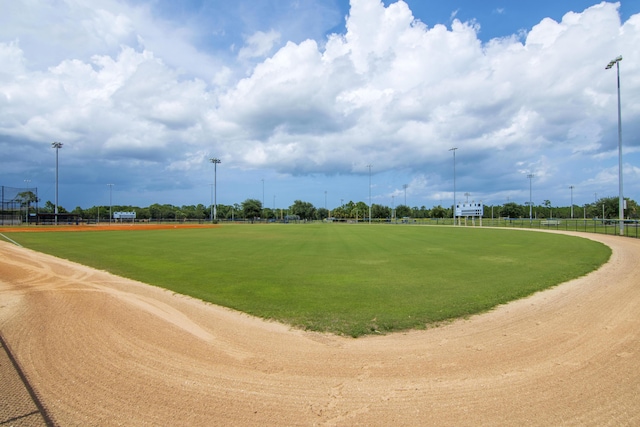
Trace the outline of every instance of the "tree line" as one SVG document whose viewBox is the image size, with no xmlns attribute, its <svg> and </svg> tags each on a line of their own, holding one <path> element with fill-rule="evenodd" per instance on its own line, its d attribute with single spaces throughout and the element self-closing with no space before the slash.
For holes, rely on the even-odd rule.
<svg viewBox="0 0 640 427">
<path fill-rule="evenodd" d="M 355 202 L 351 201 L 331 209 L 315 206 L 309 202 L 297 200 L 290 206 L 283 208 L 271 208 L 264 206 L 259 199 L 247 199 L 241 203 L 230 205 L 218 204 L 215 216 L 221 220 L 282 220 L 293 216 L 302 220 L 324 220 L 331 217 L 339 220 L 364 219 L 369 218 L 369 206 L 362 201 Z M 96 206 L 85 209 L 78 207 L 68 212 L 64 207 L 58 206 L 58 213 L 72 213 L 86 220 L 108 221 L 111 212 L 135 212 L 138 220 L 176 221 L 209 220 L 213 218 L 213 207 L 202 204 L 177 206 L 169 204 L 153 204 L 147 207 L 140 207 L 128 205 Z M 553 218 L 595 218 L 614 219 L 618 218 L 619 199 L 615 197 L 604 197 L 590 204 L 569 206 L 553 206 L 549 199 L 540 204 L 531 206 L 532 217 L 540 219 Z M 430 209 L 424 206 L 410 207 L 402 204 L 394 207 L 377 204 L 371 204 L 371 217 L 377 219 L 424 218 L 453 218 L 452 207 L 434 206 Z M 484 218 L 528 218 L 530 209 L 528 205 L 510 202 L 500 205 L 484 205 Z M 38 201 L 36 195 L 30 192 L 18 194 L 18 200 L 22 208 L 33 209 Z M 625 218 L 638 219 L 638 205 L 634 200 L 626 199 Z M 56 207 L 50 200 L 37 209 L 44 213 L 53 213 Z"/>
</svg>

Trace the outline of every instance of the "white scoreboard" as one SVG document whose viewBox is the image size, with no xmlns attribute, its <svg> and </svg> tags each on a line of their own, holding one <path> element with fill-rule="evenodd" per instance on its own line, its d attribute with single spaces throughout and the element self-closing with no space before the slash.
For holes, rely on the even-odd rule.
<svg viewBox="0 0 640 427">
<path fill-rule="evenodd" d="M 456 204 L 456 217 L 483 217 L 483 204 L 481 203 L 471 202 L 473 203 L 460 203 Z"/>
<path fill-rule="evenodd" d="M 133 212 L 114 212 L 113 214 L 113 218 L 116 219 L 135 219 L 136 217 L 136 213 L 135 211 Z"/>
</svg>

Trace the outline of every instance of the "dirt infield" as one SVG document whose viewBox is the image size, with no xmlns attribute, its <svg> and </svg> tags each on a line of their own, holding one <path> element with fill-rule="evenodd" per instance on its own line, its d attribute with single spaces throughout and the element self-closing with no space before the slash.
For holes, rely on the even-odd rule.
<svg viewBox="0 0 640 427">
<path fill-rule="evenodd" d="M 592 274 L 498 308 L 491 312 L 428 330 L 354 339 L 299 331 L 56 258 L 0 242 L 0 331 L 53 421 L 60 425 L 330 425 L 437 425 L 441 426 L 514 425 L 640 425 L 640 240 L 585 233 L 585 237 L 604 242 L 614 250 L 610 262 Z M 5 385 L 0 385 L 0 393 L 9 393 Z"/>
<path fill-rule="evenodd" d="M 49 426 L 54 425 L 24 374 L 20 366 L 0 333 L 0 425 L 23 426 Z"/>
</svg>

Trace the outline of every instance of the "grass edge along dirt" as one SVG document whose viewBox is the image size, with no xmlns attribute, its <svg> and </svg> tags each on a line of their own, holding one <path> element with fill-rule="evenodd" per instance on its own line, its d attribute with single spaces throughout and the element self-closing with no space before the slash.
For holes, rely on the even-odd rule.
<svg viewBox="0 0 640 427">
<path fill-rule="evenodd" d="M 6 233 L 23 246 L 264 318 L 278 321 L 303 329 L 358 337 L 363 335 L 425 328 L 442 322 L 483 312 L 593 271 L 609 259 L 612 251 L 606 245 L 576 236 L 505 229 L 450 227 L 385 227 L 360 225 L 300 224 L 296 225 L 234 225 L 211 229 L 53 233 Z"/>
</svg>

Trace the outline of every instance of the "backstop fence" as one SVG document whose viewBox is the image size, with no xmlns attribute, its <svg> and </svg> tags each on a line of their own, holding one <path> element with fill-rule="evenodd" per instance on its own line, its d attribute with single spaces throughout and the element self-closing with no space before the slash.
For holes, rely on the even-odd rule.
<svg viewBox="0 0 640 427">
<path fill-rule="evenodd" d="M 31 222 L 31 217 L 35 223 L 35 216 L 38 209 L 38 198 L 37 187 L 28 187 L 20 188 L 4 186 L 0 186 L 0 225 L 18 225 L 24 222 Z"/>
</svg>

